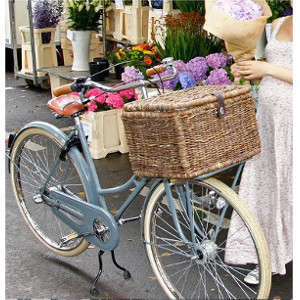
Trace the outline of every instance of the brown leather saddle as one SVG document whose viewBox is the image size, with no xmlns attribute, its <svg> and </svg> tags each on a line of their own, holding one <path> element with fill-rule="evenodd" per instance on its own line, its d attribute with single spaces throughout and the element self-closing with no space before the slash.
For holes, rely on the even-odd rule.
<svg viewBox="0 0 300 300">
<path fill-rule="evenodd" d="M 78 95 L 66 94 L 54 98 L 48 101 L 47 105 L 51 110 L 60 115 L 65 116 L 71 116 L 83 110 L 84 110 L 87 105 L 88 104 L 82 104 Z"/>
</svg>

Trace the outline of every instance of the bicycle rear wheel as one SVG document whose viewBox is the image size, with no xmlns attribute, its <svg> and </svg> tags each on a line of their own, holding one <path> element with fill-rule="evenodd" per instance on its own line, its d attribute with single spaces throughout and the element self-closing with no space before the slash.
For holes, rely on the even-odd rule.
<svg viewBox="0 0 300 300">
<path fill-rule="evenodd" d="M 40 191 L 45 181 L 54 162 L 60 154 L 63 144 L 51 133 L 44 129 L 35 127 L 26 129 L 18 136 L 11 151 L 10 163 L 12 187 L 20 210 L 29 227 L 42 244 L 55 253 L 62 256 L 76 256 L 83 252 L 90 245 L 85 239 L 76 239 L 73 244 L 65 246 L 59 245 L 61 238 L 73 233 L 72 230 L 53 214 L 51 206 L 43 200 L 40 195 Z M 68 153 L 65 161 L 60 160 L 46 187 L 47 189 L 55 188 L 83 201 L 88 201 L 87 197 L 86 188 L 82 180 L 81 174 L 72 156 Z"/>
<path fill-rule="evenodd" d="M 144 221 L 144 236 L 147 254 L 153 270 L 164 291 L 170 299 L 266 299 L 269 294 L 271 283 L 270 258 L 267 245 L 260 226 L 246 205 L 235 192 L 223 183 L 213 178 L 201 181 L 193 180 L 182 182 L 170 182 L 171 193 L 175 202 L 176 213 L 181 228 L 187 240 L 185 243 L 176 229 L 163 183 L 153 192 L 146 209 Z M 227 263 L 225 258 L 226 246 L 229 246 L 229 240 L 242 233 L 242 229 L 244 241 L 250 238 L 255 246 L 251 261 L 246 264 L 239 264 Z M 256 286 L 247 285 L 243 280 L 246 274 L 254 268 L 258 263 L 260 274 L 260 284 Z M 186 198 L 191 204 L 193 220 L 195 225 L 193 234 L 197 245 L 193 247 L 190 220 L 187 211 Z M 244 225 L 233 232 L 229 230 L 230 221 L 239 216 Z M 244 247 L 242 242 L 238 245 L 233 242 L 230 247 L 238 246 L 243 256 L 250 256 L 249 249 Z"/>
</svg>

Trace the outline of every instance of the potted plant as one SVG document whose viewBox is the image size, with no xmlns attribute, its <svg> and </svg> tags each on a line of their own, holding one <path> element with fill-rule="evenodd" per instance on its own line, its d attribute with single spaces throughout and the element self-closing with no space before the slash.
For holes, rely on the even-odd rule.
<svg viewBox="0 0 300 300">
<path fill-rule="evenodd" d="M 93 159 L 99 159 L 104 157 L 109 153 L 116 152 L 127 153 L 128 149 L 123 123 L 121 119 L 122 109 L 125 103 L 137 100 L 138 96 L 133 89 L 111 93 L 104 92 L 94 88 L 87 92 L 87 96 L 94 96 L 95 100 L 91 101 L 87 113 L 80 116 L 83 124 L 88 141 L 91 154 Z"/>
<path fill-rule="evenodd" d="M 34 0 L 33 2 L 32 9 L 33 25 L 35 29 L 56 28 L 60 20 L 61 14 L 63 9 L 63 5 L 62 0 L 58 0 L 57 2 L 49 0 Z M 42 32 L 42 43 L 45 44 L 51 42 L 51 32 Z"/>
<path fill-rule="evenodd" d="M 74 57 L 72 68 L 73 71 L 89 71 L 89 44 L 91 36 L 91 31 L 97 31 L 99 26 L 99 22 L 102 12 L 102 4 L 101 0 L 66 0 L 66 12 L 69 30 L 67 36 L 72 42 Z"/>
<path fill-rule="evenodd" d="M 155 45 L 146 43 L 144 44 L 139 44 L 131 47 L 125 48 L 120 48 L 117 50 L 109 53 L 109 60 L 115 67 L 116 78 L 121 80 L 121 75 L 124 71 L 124 68 L 126 65 L 131 66 L 133 65 L 138 67 L 140 71 L 142 71 L 145 75 L 145 69 L 149 68 L 158 64 L 161 58 L 157 51 Z"/>
<path fill-rule="evenodd" d="M 167 15 L 165 19 L 166 23 L 166 36 L 163 42 L 163 44 L 156 40 L 154 42 L 162 58 L 168 57 L 172 57 L 176 60 L 182 60 L 186 62 L 195 57 L 200 56 L 205 56 L 211 53 L 221 52 L 223 48 L 223 41 L 212 35 L 208 35 L 206 31 L 203 29 L 204 21 L 204 17 L 199 10 L 196 12 L 185 12 L 174 15 Z"/>
</svg>

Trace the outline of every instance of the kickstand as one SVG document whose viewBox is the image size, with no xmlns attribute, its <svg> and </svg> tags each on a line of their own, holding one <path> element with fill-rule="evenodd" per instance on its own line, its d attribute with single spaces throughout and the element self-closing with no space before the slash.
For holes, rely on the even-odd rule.
<svg viewBox="0 0 300 300">
<path fill-rule="evenodd" d="M 90 294 L 92 295 L 96 295 L 98 292 L 98 288 L 97 290 L 96 284 L 102 273 L 102 256 L 104 253 L 104 251 L 103 250 L 99 250 L 98 254 L 98 258 L 99 266 L 98 272 L 90 288 Z"/>
<path fill-rule="evenodd" d="M 124 279 L 130 279 L 131 277 L 131 276 L 130 272 L 126 269 L 120 266 L 117 262 L 115 258 L 115 254 L 113 249 L 111 252 L 113 262 L 117 268 L 121 269 L 123 271 L 123 275 Z"/>
</svg>

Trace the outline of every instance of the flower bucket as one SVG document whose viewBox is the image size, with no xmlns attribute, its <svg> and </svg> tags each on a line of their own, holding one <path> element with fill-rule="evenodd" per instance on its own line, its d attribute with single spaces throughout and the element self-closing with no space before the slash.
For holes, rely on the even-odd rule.
<svg viewBox="0 0 300 300">
<path fill-rule="evenodd" d="M 114 66 L 116 78 L 117 79 L 121 80 L 121 76 L 124 71 L 124 65 L 118 65 Z"/>
<path fill-rule="evenodd" d="M 98 159 L 106 157 L 107 154 L 117 152 L 124 153 L 128 153 L 128 147 L 122 120 L 121 119 L 122 109 L 116 109 L 112 110 L 96 112 L 90 112 L 81 116 L 80 116 L 84 129 L 86 136 L 88 136 L 88 142 L 91 155 L 93 159 Z"/>
<path fill-rule="evenodd" d="M 44 28 L 42 29 L 34 29 L 34 38 L 36 58 L 36 68 L 37 70 L 44 67 L 56 67 L 58 64 L 57 59 L 56 48 L 54 40 L 56 28 Z M 22 66 L 21 73 L 26 74 L 33 74 L 32 54 L 32 50 L 30 36 L 30 28 L 27 26 L 20 26 L 19 29 L 22 39 Z M 50 39 L 46 44 L 43 38 L 43 34 L 47 34 L 50 35 Z M 41 77 L 45 76 L 46 73 L 38 71 L 36 76 Z"/>
<path fill-rule="evenodd" d="M 72 68 L 72 71 L 89 71 L 89 47 L 90 43 L 91 31 L 72 31 L 68 30 L 67 37 L 71 40 L 73 49 L 74 57 Z"/>
</svg>

